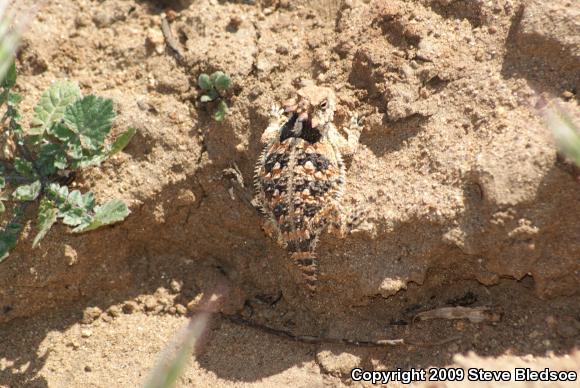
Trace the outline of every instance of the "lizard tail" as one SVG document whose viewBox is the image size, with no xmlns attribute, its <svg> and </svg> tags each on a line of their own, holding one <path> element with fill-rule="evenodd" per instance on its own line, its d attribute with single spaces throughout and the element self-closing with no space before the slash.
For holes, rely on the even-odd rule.
<svg viewBox="0 0 580 388">
<path fill-rule="evenodd" d="M 316 290 L 317 276 L 319 272 L 318 267 L 318 262 L 316 258 L 314 253 L 310 251 L 296 251 L 291 253 L 290 257 L 300 270 L 302 274 L 305 281 L 306 286 L 310 292 L 314 292 Z"/>
</svg>

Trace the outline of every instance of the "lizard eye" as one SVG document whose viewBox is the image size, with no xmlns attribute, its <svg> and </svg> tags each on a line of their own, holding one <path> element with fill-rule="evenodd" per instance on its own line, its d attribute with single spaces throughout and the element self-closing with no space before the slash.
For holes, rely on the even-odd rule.
<svg viewBox="0 0 580 388">
<path fill-rule="evenodd" d="M 322 101 L 319 105 L 320 108 L 325 109 L 328 107 L 328 102 L 329 101 L 326 100 Z"/>
</svg>

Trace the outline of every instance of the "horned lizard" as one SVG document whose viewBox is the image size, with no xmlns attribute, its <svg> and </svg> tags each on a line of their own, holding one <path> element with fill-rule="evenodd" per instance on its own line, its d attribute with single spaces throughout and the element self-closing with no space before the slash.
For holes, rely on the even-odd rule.
<svg viewBox="0 0 580 388">
<path fill-rule="evenodd" d="M 353 116 L 349 124 L 344 130 L 346 138 L 341 135 L 333 123 L 336 101 L 335 93 L 328 88 L 311 85 L 300 89 L 297 97 L 286 101 L 283 109 L 275 105 L 272 109 L 272 120 L 260 139 L 265 146 L 256 166 L 255 177 L 256 201 L 267 218 L 263 228 L 291 253 L 290 257 L 302 272 L 308 289 L 314 292 L 318 271 L 315 248 L 320 235 L 328 226 L 342 234 L 346 233 L 347 218 L 343 213 L 340 201 L 345 185 L 345 169 L 342 157 L 355 153 L 361 130 L 357 115 Z"/>
</svg>

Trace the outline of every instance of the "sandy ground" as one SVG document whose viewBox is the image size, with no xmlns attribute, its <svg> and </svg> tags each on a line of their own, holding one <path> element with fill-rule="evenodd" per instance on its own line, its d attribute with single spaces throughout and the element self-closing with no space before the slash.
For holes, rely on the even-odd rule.
<svg viewBox="0 0 580 388">
<path fill-rule="evenodd" d="M 195 301 L 220 286 L 229 290 L 220 314 L 215 315 L 200 349 L 186 369 L 179 386 L 323 386 L 360 385 L 349 377 L 351 368 L 380 369 L 456 366 L 500 369 L 522 364 L 537 369 L 580 370 L 580 203 L 578 170 L 561 158 L 536 108 L 539 98 L 557 99 L 564 108 L 577 113 L 580 82 L 580 12 L 573 1 L 478 1 L 422 0 L 404 1 L 196 1 L 190 2 L 49 0 L 27 32 L 18 59 L 25 120 L 39 96 L 56 78 L 76 79 L 84 92 L 113 98 L 118 115 L 115 134 L 132 125 L 139 130 L 129 147 L 100 168 L 84 172 L 74 184 L 94 191 L 99 199 L 124 198 L 133 212 L 125 222 L 87 235 L 72 235 L 58 225 L 34 251 L 26 237 L 0 269 L 0 387 L 133 386 L 142 383 L 166 345 L 195 310 Z M 259 138 L 267 124 L 270 105 L 288 98 L 306 80 L 334 88 L 339 99 L 336 123 L 342 126 L 354 111 L 363 116 L 365 125 L 357 154 L 348 162 L 345 210 L 363 209 L 367 217 L 357 232 L 342 240 L 326 234 L 318 245 L 322 272 L 316 297 L 308 299 L 285 253 L 262 233 L 260 217 L 250 204 L 253 167 L 260 151 Z M 217 70 L 227 71 L 235 82 L 228 103 L 232 112 L 222 124 L 212 120 L 213 106 L 199 103 L 198 74 Z M 224 318 L 229 314 L 296 335 L 357 340 L 404 339 L 405 344 L 391 347 L 360 347 L 343 344 L 311 344 L 285 339 Z M 440 307 L 489 307 L 498 319 L 476 323 L 468 320 L 413 320 L 416 314 Z M 166 46 L 160 23 L 164 12 L 183 53 L 181 60 Z"/>
</svg>

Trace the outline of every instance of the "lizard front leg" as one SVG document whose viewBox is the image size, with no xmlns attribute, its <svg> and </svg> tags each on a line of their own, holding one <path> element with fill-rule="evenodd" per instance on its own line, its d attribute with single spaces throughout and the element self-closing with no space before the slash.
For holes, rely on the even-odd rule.
<svg viewBox="0 0 580 388">
<path fill-rule="evenodd" d="M 269 144 L 279 135 L 280 129 L 287 117 L 283 116 L 284 110 L 277 105 L 273 104 L 269 114 L 270 118 L 270 123 L 262 135 L 260 140 L 261 144 L 265 145 Z"/>
</svg>

